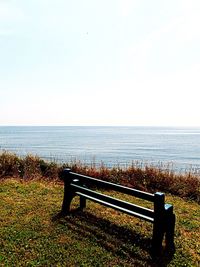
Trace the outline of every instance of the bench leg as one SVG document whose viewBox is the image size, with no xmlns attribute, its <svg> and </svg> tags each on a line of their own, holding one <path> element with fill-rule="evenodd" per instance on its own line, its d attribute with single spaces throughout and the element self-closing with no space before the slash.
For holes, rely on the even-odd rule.
<svg viewBox="0 0 200 267">
<path fill-rule="evenodd" d="M 173 214 L 170 214 L 170 217 L 169 215 L 167 219 L 166 230 L 166 248 L 170 250 L 174 250 L 175 249 L 174 240 L 175 224 L 175 219 L 176 221 L 175 214 L 171 213 Z"/>
<path fill-rule="evenodd" d="M 80 196 L 80 210 L 84 210 L 82 209 L 86 208 L 86 198 L 82 196 Z"/>
<path fill-rule="evenodd" d="M 70 184 L 72 181 L 73 180 L 70 174 L 70 169 L 65 169 L 60 173 L 60 177 L 64 182 L 64 194 L 62 206 L 61 213 L 66 214 L 68 214 L 70 211 L 70 205 L 72 200 L 75 195 L 75 193 L 70 185 Z"/>
<path fill-rule="evenodd" d="M 152 252 L 153 256 L 156 256 L 160 254 L 162 250 L 162 244 L 164 236 L 164 225 L 161 223 L 155 222 L 153 226 L 153 230 L 152 247 Z"/>
<path fill-rule="evenodd" d="M 65 190 L 64 192 L 64 196 L 62 206 L 62 211 L 60 211 L 64 214 L 68 214 L 70 211 L 70 206 L 71 202 L 75 195 L 74 193 L 69 190 Z"/>
</svg>

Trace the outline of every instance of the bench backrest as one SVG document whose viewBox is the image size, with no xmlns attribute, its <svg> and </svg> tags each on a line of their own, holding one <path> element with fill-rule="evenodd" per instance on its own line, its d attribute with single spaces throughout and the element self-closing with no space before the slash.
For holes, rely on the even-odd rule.
<svg viewBox="0 0 200 267">
<path fill-rule="evenodd" d="M 95 178 L 72 172 L 70 169 L 66 169 L 62 172 L 61 177 L 64 181 L 64 196 L 62 208 L 62 212 L 69 212 L 70 206 L 71 201 L 75 195 L 80 195 L 80 207 L 84 208 L 86 204 L 86 198 L 106 206 L 110 207 L 128 214 L 153 223 L 153 247 L 156 252 L 161 249 L 162 245 L 162 241 L 165 233 L 166 235 L 166 246 L 174 246 L 174 238 L 175 216 L 173 212 L 173 206 L 170 204 L 165 204 L 165 193 L 157 192 L 153 194 L 134 189 L 124 186 L 101 180 Z M 154 208 L 150 209 L 125 201 L 97 192 L 89 188 L 89 186 L 94 186 L 107 189 L 112 190 L 136 197 L 145 200 L 152 202 Z"/>
<path fill-rule="evenodd" d="M 69 169 L 65 169 L 62 174 L 65 179 L 64 181 L 76 192 L 78 192 L 78 194 L 89 198 L 90 197 L 94 199 L 99 199 L 105 203 L 110 203 L 114 205 L 136 213 L 137 217 L 141 217 L 145 220 L 152 222 L 158 217 L 162 217 L 166 210 L 167 209 L 173 209 L 173 205 L 165 204 L 165 193 L 157 192 L 153 194 L 131 188 L 117 184 L 116 184 L 98 179 L 84 175 L 73 172 Z M 136 197 L 153 203 L 154 207 L 153 209 L 149 209 L 121 200 L 99 193 L 86 187 L 90 185 L 111 190 Z"/>
</svg>

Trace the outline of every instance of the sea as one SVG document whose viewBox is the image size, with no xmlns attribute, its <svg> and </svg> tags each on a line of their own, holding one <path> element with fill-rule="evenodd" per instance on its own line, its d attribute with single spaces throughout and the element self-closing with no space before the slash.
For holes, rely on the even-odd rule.
<svg viewBox="0 0 200 267">
<path fill-rule="evenodd" d="M 24 157 L 28 154 L 36 155 L 46 160 L 62 163 L 67 162 L 71 163 L 79 161 L 86 165 L 99 166 L 103 165 L 109 168 L 114 167 L 127 167 L 131 164 L 141 167 L 147 166 L 153 166 L 182 173 L 191 172 L 196 174 L 200 174 L 200 128 L 172 127 L 141 127 L 97 126 L 4 126 L 0 126 L 0 152 L 6 151 L 15 153 L 20 156 Z"/>
</svg>

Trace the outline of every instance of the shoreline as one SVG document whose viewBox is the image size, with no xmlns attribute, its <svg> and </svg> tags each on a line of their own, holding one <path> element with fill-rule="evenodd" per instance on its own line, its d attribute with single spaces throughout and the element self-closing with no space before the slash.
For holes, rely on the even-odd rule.
<svg viewBox="0 0 200 267">
<path fill-rule="evenodd" d="M 200 142 L 200 128 L 160 127 L 140 127 L 131 127 L 119 126 L 113 127 L 107 126 L 103 127 L 75 126 L 52 126 L 47 127 L 43 126 L 40 127 L 36 126 L 31 127 L 21 126 L 5 128 L 0 127 L 0 150 L 10 151 L 24 157 L 29 154 L 37 155 L 43 159 L 58 162 L 69 162 L 74 160 L 83 162 L 90 166 L 94 160 L 96 165 L 101 165 L 101 161 L 108 168 L 116 167 L 116 165 L 124 166 L 138 163 L 144 165 L 153 166 L 161 168 L 163 165 L 168 167 L 178 174 L 187 172 L 200 174 L 200 149 L 198 145 Z"/>
</svg>

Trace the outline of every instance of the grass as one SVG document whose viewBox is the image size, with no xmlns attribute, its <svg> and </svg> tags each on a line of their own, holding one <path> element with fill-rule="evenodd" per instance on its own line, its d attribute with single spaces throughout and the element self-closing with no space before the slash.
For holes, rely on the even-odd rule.
<svg viewBox="0 0 200 267">
<path fill-rule="evenodd" d="M 63 218 L 58 216 L 61 207 L 63 195 L 63 184 L 53 181 L 35 180 L 9 179 L 0 180 L 0 208 L 1 212 L 0 223 L 0 266 L 116 266 L 200 266 L 200 242 L 199 238 L 200 224 L 200 211 L 198 203 L 169 194 L 166 197 L 168 203 L 173 203 L 177 220 L 176 226 L 175 241 L 176 250 L 174 255 L 163 253 L 159 259 L 153 260 L 149 252 L 151 243 L 152 229 L 152 225 L 148 223 L 94 203 L 88 201 L 87 208 L 84 212 L 77 212 Z M 77 206 L 78 200 L 76 198 L 71 205 L 74 210 Z M 122 197 L 118 193 L 108 192 L 116 197 Z M 131 197 L 126 196 L 126 200 L 132 201 Z M 137 199 L 134 199 L 135 203 L 139 203 Z"/>
<path fill-rule="evenodd" d="M 102 164 L 99 168 L 96 168 L 95 163 L 90 166 L 85 165 L 80 162 L 70 162 L 62 165 L 54 162 L 48 162 L 36 156 L 28 155 L 24 158 L 22 158 L 14 154 L 6 152 L 2 152 L 0 155 L 0 179 L 3 179 L 7 177 L 15 177 L 27 180 L 38 178 L 46 180 L 57 181 L 60 170 L 66 167 L 70 167 L 73 171 L 101 179 L 133 187 L 137 189 L 150 192 L 161 191 L 169 193 L 178 196 L 186 198 L 189 200 L 193 200 L 200 204 L 200 177 L 192 173 L 178 174 L 174 173 L 172 170 L 168 169 L 157 168 L 149 166 L 138 166 L 133 164 L 125 168 L 115 167 L 109 169 Z"/>
</svg>

